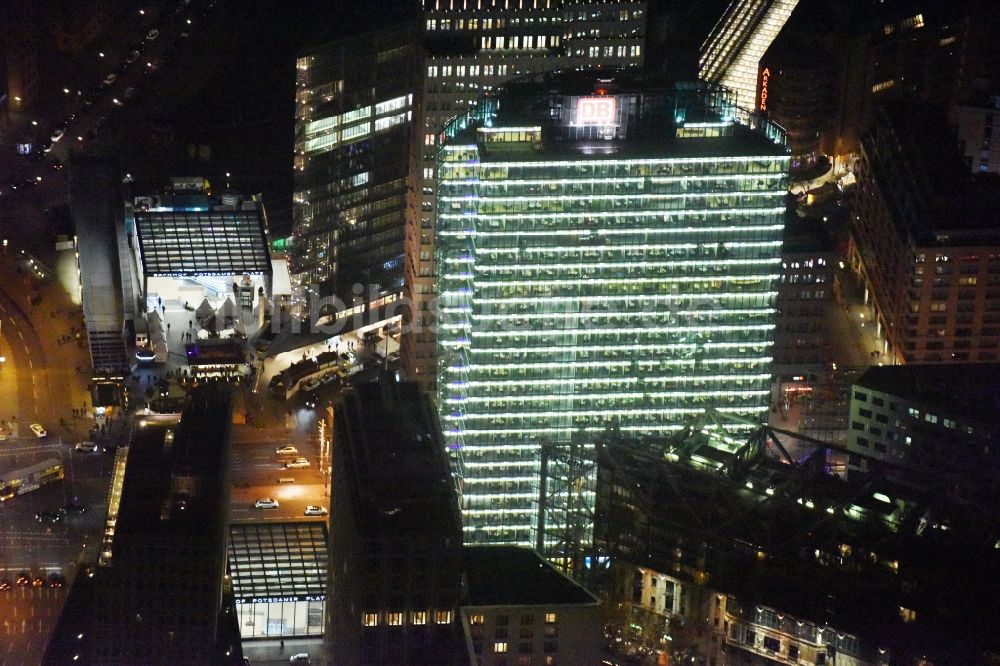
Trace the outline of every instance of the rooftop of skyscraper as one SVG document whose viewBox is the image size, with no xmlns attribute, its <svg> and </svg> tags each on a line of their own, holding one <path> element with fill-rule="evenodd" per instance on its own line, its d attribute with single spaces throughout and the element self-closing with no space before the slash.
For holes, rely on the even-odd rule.
<svg viewBox="0 0 1000 666">
<path fill-rule="evenodd" d="M 485 158 L 515 158 L 527 160 L 548 160 L 566 158 L 618 159 L 671 156 L 682 157 L 782 156 L 787 154 L 782 128 L 735 106 L 731 91 L 718 85 L 699 82 L 649 82 L 625 72 L 589 71 L 566 71 L 518 79 L 494 94 L 480 99 L 473 111 L 453 119 L 444 132 L 457 141 L 478 141 Z"/>
<path fill-rule="evenodd" d="M 217 525 L 225 519 L 228 507 L 222 498 L 226 497 L 226 479 L 227 449 L 225 439 L 229 422 L 230 398 L 228 387 L 212 384 L 192 391 L 189 404 L 179 423 L 169 428 L 154 425 L 140 426 L 129 451 L 117 520 L 114 543 L 175 535 L 186 542 L 215 534 L 205 525 Z"/>
<path fill-rule="evenodd" d="M 428 535 L 452 531 L 457 535 L 461 530 L 456 497 L 436 415 L 415 383 L 398 382 L 385 374 L 376 381 L 361 384 L 345 395 L 335 409 L 335 446 L 343 446 L 352 463 L 347 472 L 358 531 L 372 535 L 382 533 L 397 535 L 417 533 Z"/>
</svg>

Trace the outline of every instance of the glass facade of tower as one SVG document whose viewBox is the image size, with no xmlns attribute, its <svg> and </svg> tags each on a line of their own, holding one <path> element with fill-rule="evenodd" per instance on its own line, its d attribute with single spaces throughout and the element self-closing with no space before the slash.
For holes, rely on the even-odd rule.
<svg viewBox="0 0 1000 666">
<path fill-rule="evenodd" d="M 799 0 L 733 0 L 702 45 L 699 66 L 699 75 L 702 79 L 720 83 L 736 91 L 739 105 L 749 108 L 754 106 L 757 96 L 759 64 L 767 49 L 786 23 Z"/>
<path fill-rule="evenodd" d="M 438 395 L 443 427 L 461 479 L 467 542 L 534 543 L 539 493 L 539 443 L 589 439 L 613 425 L 632 434 L 675 431 L 708 407 L 760 422 L 768 410 L 776 295 L 789 160 L 785 146 L 733 120 L 735 108 L 708 115 L 708 122 L 683 122 L 693 115 L 665 94 L 547 95 L 547 101 L 530 104 L 539 120 L 525 123 L 523 100 L 490 99 L 445 129 L 438 155 L 437 261 L 439 266 L 438 349 Z M 505 124 L 503 111 L 521 105 L 517 126 Z"/>
<path fill-rule="evenodd" d="M 402 294 L 405 214 L 415 160 L 411 144 L 413 112 L 420 74 L 417 35 L 411 27 L 389 27 L 381 31 L 334 41 L 297 59 L 296 122 L 293 211 L 294 227 L 292 256 L 295 290 L 293 301 L 297 309 L 304 307 L 309 296 L 334 296 L 347 300 L 361 292 L 356 285 L 377 296 Z"/>
</svg>

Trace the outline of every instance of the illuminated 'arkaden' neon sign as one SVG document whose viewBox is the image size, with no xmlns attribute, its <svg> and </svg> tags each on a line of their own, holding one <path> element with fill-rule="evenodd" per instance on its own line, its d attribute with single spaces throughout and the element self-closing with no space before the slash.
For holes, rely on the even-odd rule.
<svg viewBox="0 0 1000 666">
<path fill-rule="evenodd" d="M 761 87 L 762 87 L 760 99 L 760 111 L 767 111 L 768 86 L 770 75 L 769 68 L 765 67 L 762 73 L 762 82 Z"/>
</svg>

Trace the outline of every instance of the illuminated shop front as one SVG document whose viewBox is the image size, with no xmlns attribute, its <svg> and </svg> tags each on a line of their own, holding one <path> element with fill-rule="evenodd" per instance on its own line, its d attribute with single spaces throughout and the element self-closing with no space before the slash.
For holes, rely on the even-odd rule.
<svg viewBox="0 0 1000 666">
<path fill-rule="evenodd" d="M 542 439 L 558 444 L 582 433 L 584 443 L 613 424 L 629 434 L 674 431 L 708 407 L 756 421 L 766 420 L 789 161 L 780 129 L 730 105 L 726 90 L 703 85 L 633 93 L 624 82 L 590 81 L 502 93 L 446 127 L 438 155 L 437 257 L 440 273 L 438 400 L 443 429 L 461 475 L 466 542 L 533 544 L 539 494 L 538 451 Z M 605 87 L 617 92 L 602 98 Z"/>
<path fill-rule="evenodd" d="M 278 638 L 322 635 L 326 600 L 326 580 L 328 555 L 326 522 L 321 521 L 271 524 L 235 524 L 230 525 L 229 569 L 242 638 Z"/>
</svg>

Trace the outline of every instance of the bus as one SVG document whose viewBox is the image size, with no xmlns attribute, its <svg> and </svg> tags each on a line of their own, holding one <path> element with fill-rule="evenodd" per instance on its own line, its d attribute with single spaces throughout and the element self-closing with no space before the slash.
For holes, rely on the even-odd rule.
<svg viewBox="0 0 1000 666">
<path fill-rule="evenodd" d="M 5 501 L 13 497 L 39 488 L 48 483 L 64 479 L 64 469 L 59 459 L 51 458 L 30 466 L 0 473 L 0 501 Z"/>
</svg>

